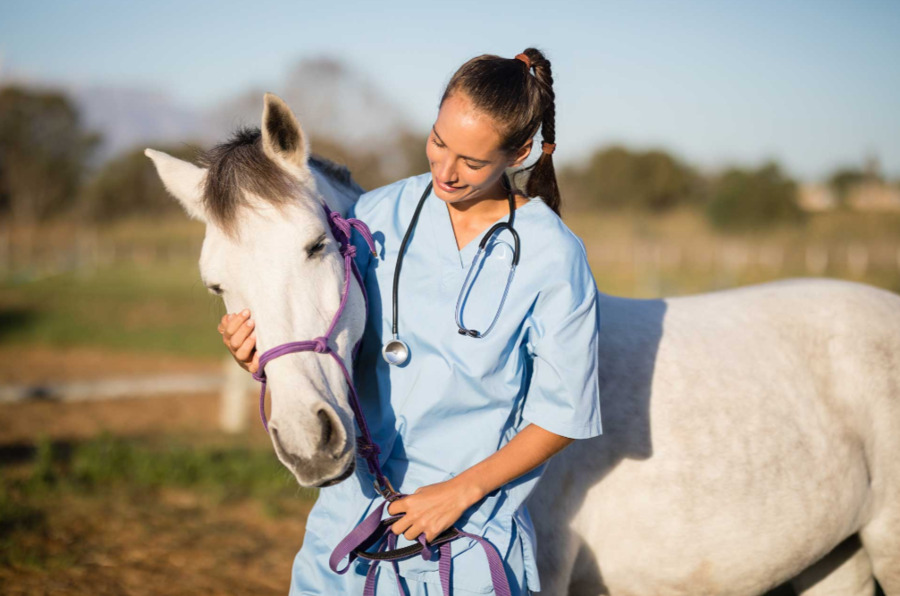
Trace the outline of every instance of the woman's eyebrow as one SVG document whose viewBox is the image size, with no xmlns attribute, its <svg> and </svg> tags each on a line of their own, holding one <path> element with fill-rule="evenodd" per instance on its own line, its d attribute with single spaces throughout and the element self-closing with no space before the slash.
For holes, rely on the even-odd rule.
<svg viewBox="0 0 900 596">
<path fill-rule="evenodd" d="M 491 162 L 488 160 L 484 160 L 464 155 L 460 155 L 460 157 L 466 160 L 475 162 L 483 164 L 488 164 Z M 437 132 L 433 125 L 432 131 L 437 138 L 442 144 L 446 145 L 446 144 L 441 137 Z"/>
</svg>

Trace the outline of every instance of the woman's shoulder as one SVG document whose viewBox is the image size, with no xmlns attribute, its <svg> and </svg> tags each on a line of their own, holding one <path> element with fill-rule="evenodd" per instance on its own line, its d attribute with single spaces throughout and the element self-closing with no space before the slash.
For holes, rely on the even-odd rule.
<svg viewBox="0 0 900 596">
<path fill-rule="evenodd" d="M 558 258 L 563 261 L 571 263 L 573 259 L 583 260 L 586 264 L 587 258 L 585 246 L 581 238 L 573 232 L 559 216 L 539 196 L 530 198 L 525 207 L 528 211 L 528 217 L 517 217 L 517 221 L 527 221 L 532 243 L 537 250 L 551 258 Z M 521 238 L 524 247 L 526 238 Z M 526 211 L 520 212 L 524 215 Z"/>
<path fill-rule="evenodd" d="M 420 195 L 431 179 L 430 173 L 409 177 L 364 193 L 359 198 L 353 209 L 356 217 L 362 219 L 382 211 L 387 204 L 396 205 L 397 200 L 409 194 Z"/>
</svg>

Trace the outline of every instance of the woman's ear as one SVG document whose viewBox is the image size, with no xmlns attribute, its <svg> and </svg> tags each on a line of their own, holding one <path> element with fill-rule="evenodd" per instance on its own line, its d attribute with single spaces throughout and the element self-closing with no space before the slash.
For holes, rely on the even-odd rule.
<svg viewBox="0 0 900 596">
<path fill-rule="evenodd" d="M 516 153 L 514 160 L 509 167 L 518 167 L 527 159 L 531 152 L 533 145 L 533 139 L 531 139 L 521 147 Z"/>
</svg>

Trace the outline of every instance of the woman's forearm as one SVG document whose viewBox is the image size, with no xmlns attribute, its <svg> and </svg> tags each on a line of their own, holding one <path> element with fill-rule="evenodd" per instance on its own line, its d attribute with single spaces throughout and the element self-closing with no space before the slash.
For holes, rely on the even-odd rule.
<svg viewBox="0 0 900 596">
<path fill-rule="evenodd" d="M 388 506 L 388 512 L 392 515 L 404 514 L 402 518 L 392 524 L 392 531 L 397 534 L 403 534 L 411 540 L 424 533 L 429 542 L 458 520 L 465 511 L 491 492 L 535 468 L 571 443 L 573 439 L 560 436 L 532 424 L 527 426 L 498 451 L 450 480 L 421 487 L 412 494 L 395 501 Z"/>
<path fill-rule="evenodd" d="M 451 480 L 465 489 L 470 505 L 475 503 L 491 492 L 539 466 L 574 441 L 574 439 L 558 435 L 533 424 L 529 424 L 499 450 L 479 463 L 469 468 Z"/>
</svg>

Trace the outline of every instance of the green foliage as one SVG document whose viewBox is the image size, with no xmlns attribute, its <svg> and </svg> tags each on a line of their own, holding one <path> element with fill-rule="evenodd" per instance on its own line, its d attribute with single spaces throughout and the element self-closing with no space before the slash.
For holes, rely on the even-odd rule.
<svg viewBox="0 0 900 596">
<path fill-rule="evenodd" d="M 8 213 L 17 223 L 31 223 L 69 212 L 73 207 L 72 200 L 76 196 L 87 161 L 100 138 L 83 130 L 77 111 L 71 102 L 61 93 L 26 90 L 14 87 L 0 88 L 0 211 Z"/>
<path fill-rule="evenodd" d="M 172 443 L 160 446 L 105 435 L 78 446 L 73 451 L 67 465 L 60 468 L 60 479 L 79 489 L 89 491 L 103 489 L 117 483 L 124 483 L 133 488 L 152 489 L 168 486 L 197 489 L 220 499 L 231 500 L 245 498 L 257 498 L 263 500 L 278 497 L 294 497 L 299 493 L 314 497 L 315 491 L 301 489 L 277 460 L 270 449 L 194 447 Z"/>
<path fill-rule="evenodd" d="M 258 502 L 266 516 L 277 517 L 295 510 L 298 500 L 313 501 L 318 491 L 301 488 L 279 462 L 270 448 L 252 448 L 231 444 L 223 446 L 192 446 L 164 436 L 153 441 L 119 438 L 103 435 L 79 444 L 53 443 L 46 438 L 38 440 L 30 461 L 12 463 L 0 461 L 0 565 L 28 566 L 37 569 L 71 566 L 67 551 L 60 553 L 47 544 L 53 543 L 52 508 L 71 502 L 74 495 L 91 499 L 117 492 L 126 494 L 131 499 L 153 498 L 163 488 L 176 488 L 190 491 L 216 503 L 250 500 Z"/>
<path fill-rule="evenodd" d="M 52 491 L 72 491 L 86 494 L 119 486 L 141 491 L 170 487 L 193 489 L 221 500 L 296 498 L 315 498 L 316 490 L 301 488 L 279 462 L 270 448 L 251 448 L 244 446 L 190 446 L 171 439 L 152 441 L 121 438 L 105 434 L 80 444 L 68 445 L 54 444 L 46 439 L 39 440 L 27 476 L 15 479 L 0 475 L 0 528 L 32 519 L 15 496 L 34 498 Z"/>
<path fill-rule="evenodd" d="M 145 215 L 156 216 L 180 212 L 180 205 L 165 189 L 150 159 L 145 156 L 143 147 L 133 149 L 106 163 L 84 188 L 82 194 L 82 204 L 87 216 L 94 221 L 107 221 L 135 215 Z M 183 146 L 181 147 L 159 149 L 173 156 L 187 161 L 196 162 L 199 154 L 199 148 Z"/>
<path fill-rule="evenodd" d="M 568 201 L 571 192 L 576 203 L 590 207 L 623 208 L 659 212 L 668 210 L 676 206 L 698 202 L 702 195 L 701 179 L 689 168 L 667 153 L 659 150 L 636 152 L 615 146 L 595 152 L 585 167 L 563 169 L 560 174 L 560 184 L 564 194 L 564 201 Z"/>
<path fill-rule="evenodd" d="M 722 174 L 715 183 L 712 197 L 706 208 L 706 213 L 713 225 L 723 230 L 744 231 L 780 224 L 798 224 L 805 221 L 805 215 L 796 202 L 796 184 L 783 173 L 777 164 L 769 163 L 756 170 L 731 169 Z"/>
</svg>

